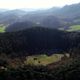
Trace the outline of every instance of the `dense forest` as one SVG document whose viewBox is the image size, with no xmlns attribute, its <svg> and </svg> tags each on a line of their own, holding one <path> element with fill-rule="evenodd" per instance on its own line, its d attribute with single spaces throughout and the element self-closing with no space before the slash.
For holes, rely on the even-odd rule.
<svg viewBox="0 0 80 80">
<path fill-rule="evenodd" d="M 71 79 L 75 80 L 78 79 L 79 80 L 80 78 L 80 59 L 78 58 L 74 58 L 76 59 L 70 59 L 66 61 L 62 62 L 62 64 L 60 64 L 55 68 L 51 68 L 53 69 L 49 68 L 53 65 L 50 66 L 50 64 L 48 67 L 40 66 L 25 66 L 22 68 L 15 69 L 13 68 L 7 69 L 9 70 L 4 69 L 0 70 L 0 79 L 3 80 L 7 79 L 10 80 L 44 80 L 42 79 L 47 80 L 73 80 Z"/>
<path fill-rule="evenodd" d="M 52 50 L 53 51 L 57 50 L 62 51 L 67 51 L 67 49 L 69 46 L 69 42 L 67 37 L 64 36 L 67 36 L 67 33 L 63 31 L 60 31 L 55 29 L 51 29 L 40 27 L 35 27 L 33 28 L 27 29 L 23 31 L 15 32 L 8 33 L 8 32 L 0 34 L 0 44 L 1 42 L 0 47 L 0 52 L 3 53 L 9 53 L 7 54 L 11 53 L 9 54 L 14 53 L 18 53 L 16 54 L 21 53 L 24 55 L 25 54 L 30 55 L 30 53 L 33 54 L 43 53 L 47 53 L 47 52 Z"/>
<path fill-rule="evenodd" d="M 69 32 L 61 31 L 56 29 L 52 29 L 40 27 L 33 27 L 35 28 L 30 28 L 23 31 L 14 32 L 8 33 L 9 32 L 3 33 L 1 33 L 0 36 L 0 53 L 6 53 L 8 54 L 15 53 L 13 54 L 17 53 L 16 55 L 20 54 L 24 55 L 27 54 L 25 55 L 37 54 L 35 53 L 40 54 L 40 53 L 42 54 L 47 53 L 45 54 L 50 53 L 51 53 L 51 54 L 55 52 L 61 51 L 65 51 L 66 52 L 76 47 L 76 48 L 80 48 L 80 41 L 79 43 L 80 37 L 79 38 L 80 34 L 79 32 Z"/>
</svg>

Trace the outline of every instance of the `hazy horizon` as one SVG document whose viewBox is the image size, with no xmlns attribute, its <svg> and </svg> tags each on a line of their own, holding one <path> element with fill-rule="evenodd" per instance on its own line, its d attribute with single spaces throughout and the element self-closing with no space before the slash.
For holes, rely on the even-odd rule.
<svg viewBox="0 0 80 80">
<path fill-rule="evenodd" d="M 27 10 L 35 9 L 33 10 L 38 9 L 45 9 L 53 7 L 62 7 L 66 5 L 72 5 L 70 4 L 80 3 L 80 0 L 55 0 L 57 1 L 53 0 L 5 0 L 7 1 L 3 0 L 0 0 L 0 9 L 23 9 L 21 8 L 25 9 L 29 9 Z"/>
</svg>

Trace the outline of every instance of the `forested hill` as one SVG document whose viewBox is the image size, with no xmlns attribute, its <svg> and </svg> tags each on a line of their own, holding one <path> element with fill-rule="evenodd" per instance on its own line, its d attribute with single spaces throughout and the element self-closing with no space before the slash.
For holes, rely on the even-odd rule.
<svg viewBox="0 0 80 80">
<path fill-rule="evenodd" d="M 48 53 L 50 55 L 57 52 L 61 52 L 61 51 L 63 52 L 70 51 L 68 50 L 73 49 L 73 51 L 75 47 L 75 49 L 79 49 L 77 51 L 80 49 L 80 32 L 69 32 L 61 31 L 56 29 L 52 29 L 40 27 L 39 26 L 37 27 L 29 28 L 25 30 L 16 32 L 12 32 L 0 33 L 0 53 L 12 54 L 19 55 L 30 55 L 39 54 L 43 54 L 47 53 L 46 54 Z"/>
<path fill-rule="evenodd" d="M 42 53 L 42 54 L 45 53 L 50 52 L 48 51 L 61 50 L 67 50 L 68 46 L 69 48 L 69 44 L 68 40 L 69 41 L 67 37 L 66 36 L 67 33 L 65 32 L 54 29 L 50 29 L 41 27 L 33 27 L 35 28 L 30 28 L 23 31 L 15 32 L 5 33 L 1 33 L 0 36 L 0 53 L 5 53 L 10 54 L 12 53 L 18 55 L 16 54 L 22 55 L 26 54 L 27 55 Z"/>
<path fill-rule="evenodd" d="M 5 31 L 8 32 L 14 32 L 24 30 L 28 28 L 30 28 L 37 25 L 37 24 L 34 23 L 30 21 L 25 21 L 23 22 L 16 22 L 8 26 Z"/>
</svg>

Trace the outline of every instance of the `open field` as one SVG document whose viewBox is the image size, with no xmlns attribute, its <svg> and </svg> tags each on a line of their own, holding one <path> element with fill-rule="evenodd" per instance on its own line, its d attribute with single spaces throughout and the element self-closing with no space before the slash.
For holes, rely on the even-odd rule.
<svg viewBox="0 0 80 80">
<path fill-rule="evenodd" d="M 5 32 L 5 26 L 1 25 L 0 26 L 0 30 L 1 34 L 3 32 Z"/>
<path fill-rule="evenodd" d="M 50 56 L 45 55 L 41 55 L 31 56 L 26 57 L 25 64 L 28 65 L 42 65 L 46 66 L 47 65 L 61 60 L 61 58 L 65 55 L 61 54 L 54 54 Z"/>
<path fill-rule="evenodd" d="M 80 29 L 80 25 L 73 25 L 72 27 L 71 25 L 67 31 L 79 31 Z"/>
</svg>

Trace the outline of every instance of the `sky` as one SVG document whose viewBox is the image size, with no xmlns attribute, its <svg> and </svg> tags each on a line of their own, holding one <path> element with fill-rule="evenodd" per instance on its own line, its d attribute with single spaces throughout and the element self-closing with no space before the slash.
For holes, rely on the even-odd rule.
<svg viewBox="0 0 80 80">
<path fill-rule="evenodd" d="M 14 9 L 26 8 L 37 9 L 45 9 L 53 7 L 61 7 L 65 5 L 71 5 L 69 4 L 79 3 L 80 1 L 80 0 L 0 0 L 0 8 Z"/>
</svg>

